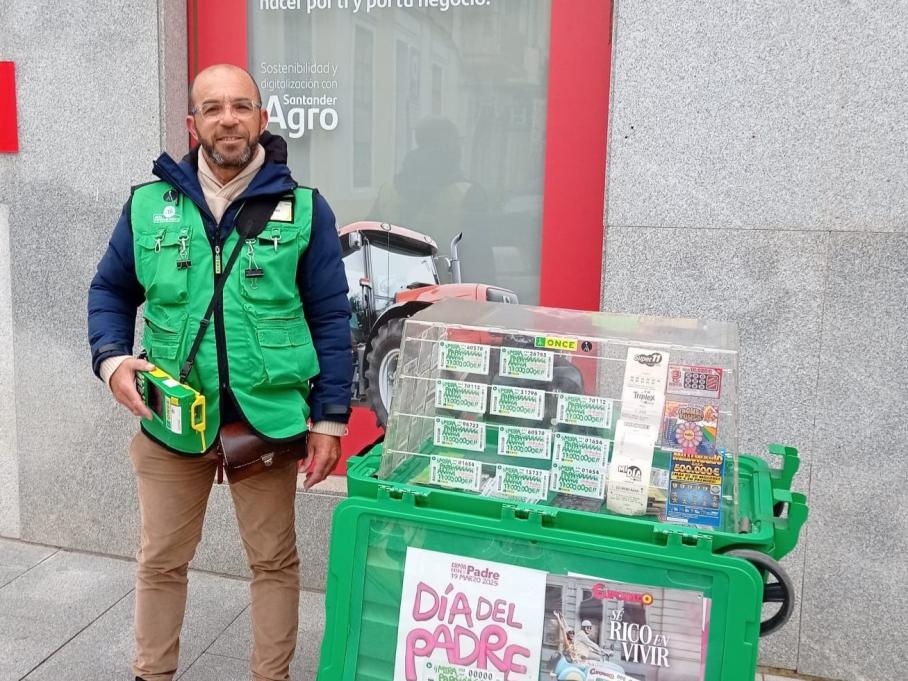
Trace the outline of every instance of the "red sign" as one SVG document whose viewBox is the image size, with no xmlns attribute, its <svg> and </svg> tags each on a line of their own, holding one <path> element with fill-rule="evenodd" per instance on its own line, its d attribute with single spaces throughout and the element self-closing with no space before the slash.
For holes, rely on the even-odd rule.
<svg viewBox="0 0 908 681">
<path fill-rule="evenodd" d="M 18 152 L 17 118 L 16 105 L 15 72 L 13 62 L 0 62 L 0 152 L 8 152 L 13 153 Z"/>
</svg>

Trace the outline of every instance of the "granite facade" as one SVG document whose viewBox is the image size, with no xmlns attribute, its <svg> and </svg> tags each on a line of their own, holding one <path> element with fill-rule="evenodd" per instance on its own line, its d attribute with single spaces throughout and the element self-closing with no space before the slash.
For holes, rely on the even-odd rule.
<svg viewBox="0 0 908 681">
<path fill-rule="evenodd" d="M 908 172 L 907 5 L 893 0 L 876 3 L 831 1 L 730 3 L 717 0 L 662 3 L 616 0 L 602 305 L 604 309 L 737 321 L 741 336 L 740 449 L 758 454 L 772 441 L 797 446 L 806 460 L 796 484 L 810 495 L 811 519 L 797 550 L 784 561 L 799 590 L 799 605 L 789 626 L 761 643 L 761 663 L 835 679 L 888 681 L 902 678 L 906 662 L 899 636 L 906 628 L 908 577 L 902 557 L 908 549 L 908 528 L 895 510 L 895 491 L 908 474 L 898 432 L 908 401 L 904 360 L 908 278 Z"/>
<path fill-rule="evenodd" d="M 19 472 L 16 430 L 15 367 L 14 363 L 11 274 L 8 206 L 0 203 L 0 348 L 6 349 L 0 353 L 0 405 L 5 405 L 0 410 L 0 536 L 17 537 L 20 531 Z"/>
</svg>

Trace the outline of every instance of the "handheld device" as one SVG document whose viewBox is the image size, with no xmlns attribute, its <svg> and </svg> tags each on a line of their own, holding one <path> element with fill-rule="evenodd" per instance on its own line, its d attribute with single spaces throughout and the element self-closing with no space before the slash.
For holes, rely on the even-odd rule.
<svg viewBox="0 0 908 681">
<path fill-rule="evenodd" d="M 208 449 L 205 438 L 206 418 L 206 404 L 205 397 L 193 388 L 180 382 L 161 369 L 157 368 L 151 371 L 136 372 L 136 387 L 143 401 L 152 413 L 152 419 L 143 419 L 149 432 L 153 435 L 157 432 L 168 432 L 185 438 L 188 448 L 197 449 L 201 453 Z"/>
</svg>

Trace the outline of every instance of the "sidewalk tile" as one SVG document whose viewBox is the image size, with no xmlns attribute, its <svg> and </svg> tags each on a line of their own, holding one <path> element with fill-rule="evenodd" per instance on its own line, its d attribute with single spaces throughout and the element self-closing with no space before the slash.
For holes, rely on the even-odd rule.
<svg viewBox="0 0 908 681">
<path fill-rule="evenodd" d="M 318 667 L 321 644 L 325 621 L 324 612 L 324 595 L 319 593 L 301 592 L 299 611 L 299 628 L 297 647 L 291 669 L 291 678 L 308 679 Z M 251 655 L 251 631 L 250 612 L 248 608 L 206 652 L 220 656 L 244 657 L 247 661 Z"/>
<path fill-rule="evenodd" d="M 183 675 L 179 677 L 179 681 L 249 681 L 249 661 L 205 653 L 197 660 L 193 664 Z"/>
<path fill-rule="evenodd" d="M 20 679 L 121 599 L 132 587 L 132 565 L 124 561 L 96 556 L 60 551 L 0 589 L 0 679 Z"/>
<path fill-rule="evenodd" d="M 0 538 L 0 588 L 20 575 L 54 554 L 59 549 L 8 539 Z"/>
<path fill-rule="evenodd" d="M 133 614 L 135 601 L 134 591 L 27 677 L 25 681 L 54 681 L 61 678 L 97 681 L 121 681 L 130 677 L 130 667 L 134 650 Z M 248 582 L 204 573 L 190 572 L 188 601 L 181 639 L 181 668 L 187 667 L 218 637 L 246 606 L 248 598 Z"/>
</svg>

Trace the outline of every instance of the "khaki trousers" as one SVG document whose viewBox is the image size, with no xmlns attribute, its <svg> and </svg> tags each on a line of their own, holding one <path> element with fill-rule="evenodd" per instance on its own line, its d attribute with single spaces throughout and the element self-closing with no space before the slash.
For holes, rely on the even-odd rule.
<svg viewBox="0 0 908 681">
<path fill-rule="evenodd" d="M 179 639 L 186 603 L 188 565 L 202 536 L 203 521 L 217 466 L 213 458 L 182 457 L 166 450 L 140 432 L 130 442 L 129 453 L 137 477 L 141 524 L 141 545 L 137 555 L 135 623 L 136 649 L 133 672 L 147 681 L 172 681 L 178 665 Z M 296 463 L 291 463 L 230 485 L 240 532 L 252 573 L 251 608 L 253 644 L 251 668 L 253 681 L 287 681 L 297 639 L 299 590 L 299 567 L 295 529 Z"/>
</svg>

